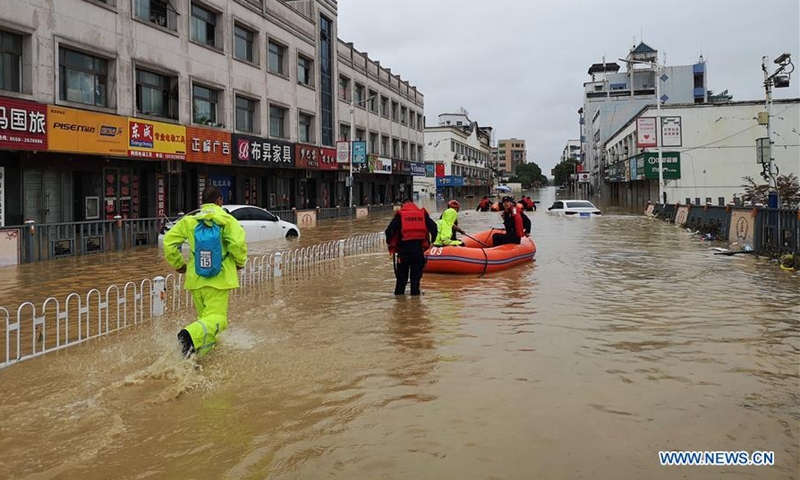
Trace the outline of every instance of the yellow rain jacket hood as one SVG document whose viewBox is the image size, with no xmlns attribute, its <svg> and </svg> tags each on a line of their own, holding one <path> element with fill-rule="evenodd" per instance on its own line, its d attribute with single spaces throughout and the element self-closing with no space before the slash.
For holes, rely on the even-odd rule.
<svg viewBox="0 0 800 480">
<path fill-rule="evenodd" d="M 186 272 L 185 287 L 188 291 L 206 287 L 211 287 L 223 290 L 238 288 L 239 284 L 237 266 L 242 267 L 247 259 L 247 249 L 245 233 L 238 221 L 215 203 L 203 204 L 201 211 L 195 215 L 186 215 L 165 234 L 163 242 L 166 261 L 177 270 L 186 264 Z M 212 221 L 221 227 L 222 251 L 224 258 L 220 273 L 213 277 L 202 277 L 196 274 L 194 254 L 195 248 L 194 231 L 198 221 Z M 184 261 L 184 256 L 180 249 L 183 242 L 188 242 L 190 248 L 188 261 Z"/>
<path fill-rule="evenodd" d="M 438 222 L 438 235 L 436 240 L 434 243 L 438 245 L 446 245 L 461 244 L 461 242 L 457 240 L 453 241 L 451 238 L 453 234 L 453 228 L 458 216 L 458 212 L 452 208 L 448 208 L 443 212 L 442 217 Z"/>
</svg>

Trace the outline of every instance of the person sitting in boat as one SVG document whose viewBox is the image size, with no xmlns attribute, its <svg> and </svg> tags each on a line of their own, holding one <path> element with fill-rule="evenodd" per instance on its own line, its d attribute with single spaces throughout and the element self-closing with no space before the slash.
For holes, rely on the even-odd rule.
<svg viewBox="0 0 800 480">
<path fill-rule="evenodd" d="M 467 233 L 457 225 L 458 212 L 460 208 L 460 204 L 456 200 L 452 200 L 448 203 L 448 207 L 443 213 L 440 219 L 437 223 L 438 230 L 438 234 L 434 242 L 434 246 L 458 246 L 463 245 L 461 241 L 457 239 L 456 232 L 463 234 Z"/>
<path fill-rule="evenodd" d="M 531 226 L 530 220 L 518 206 L 512 197 L 505 196 L 502 200 L 504 210 L 501 214 L 504 223 L 505 233 L 499 233 L 493 234 L 492 239 L 493 246 L 497 246 L 505 244 L 520 244 L 522 237 L 530 234 Z"/>
<path fill-rule="evenodd" d="M 480 211 L 485 212 L 490 210 L 493 203 L 489 200 L 488 196 L 484 196 L 477 206 L 476 211 Z"/>
<path fill-rule="evenodd" d="M 523 196 L 521 200 L 524 206 L 524 210 L 527 211 L 536 211 L 536 207 L 535 202 L 529 197 L 531 196 Z"/>
</svg>

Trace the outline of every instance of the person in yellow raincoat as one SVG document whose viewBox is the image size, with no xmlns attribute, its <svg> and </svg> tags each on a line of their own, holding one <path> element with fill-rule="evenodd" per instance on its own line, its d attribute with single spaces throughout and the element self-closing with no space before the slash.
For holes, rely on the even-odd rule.
<svg viewBox="0 0 800 480">
<path fill-rule="evenodd" d="M 197 319 L 179 332 L 178 335 L 185 357 L 195 353 L 199 356 L 205 355 L 215 346 L 218 335 L 228 327 L 228 303 L 230 290 L 239 288 L 238 270 L 244 267 L 247 257 L 247 248 L 244 230 L 237 220 L 221 208 L 223 200 L 220 188 L 212 186 L 205 189 L 203 193 L 203 204 L 200 212 L 195 215 L 186 215 L 174 226 L 167 231 L 164 238 L 164 252 L 167 262 L 180 273 L 185 273 L 185 289 L 191 292 L 197 313 Z M 222 257 L 219 273 L 213 276 L 202 276 L 197 273 L 195 257 L 196 228 L 200 222 L 218 224 Z M 186 263 L 180 249 L 183 242 L 188 242 L 190 249 L 190 259 Z"/>
<path fill-rule="evenodd" d="M 443 213 L 440 219 L 437 223 L 438 230 L 438 234 L 433 244 L 436 246 L 458 246 L 463 245 L 461 241 L 456 239 L 455 232 L 465 234 L 466 232 L 457 226 L 458 212 L 460 205 L 456 200 L 452 200 L 448 203 L 448 207 Z"/>
</svg>

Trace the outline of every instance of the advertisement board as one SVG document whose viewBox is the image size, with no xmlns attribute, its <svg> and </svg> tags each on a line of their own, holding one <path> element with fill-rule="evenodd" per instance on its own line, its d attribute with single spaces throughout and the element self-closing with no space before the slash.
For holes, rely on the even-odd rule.
<svg viewBox="0 0 800 480">
<path fill-rule="evenodd" d="M 47 147 L 47 130 L 46 125 L 47 105 L 5 97 L 0 97 L 0 148 L 18 150 L 33 150 L 44 151 Z"/>
<path fill-rule="evenodd" d="M 301 168 L 315 170 L 338 170 L 338 164 L 336 160 L 336 151 L 332 149 L 305 144 L 296 144 L 296 167 Z"/>
<path fill-rule="evenodd" d="M 412 176 L 418 176 L 422 177 L 426 176 L 426 164 L 419 162 L 410 162 L 410 172 Z"/>
<path fill-rule="evenodd" d="M 246 135 L 233 135 L 232 144 L 232 163 L 235 165 L 244 165 L 277 168 L 281 167 L 286 168 L 291 168 L 296 166 L 294 144 L 285 141 L 269 139 Z"/>
<path fill-rule="evenodd" d="M 392 163 L 391 159 L 384 158 L 376 156 L 371 156 L 370 173 L 379 174 L 392 174 Z"/>
<path fill-rule="evenodd" d="M 663 152 L 661 163 L 663 167 L 663 179 L 681 179 L 680 158 L 680 152 Z M 642 155 L 644 160 L 645 170 L 645 179 L 658 179 L 658 174 L 659 158 L 657 152 L 647 152 Z"/>
<path fill-rule="evenodd" d="M 336 141 L 336 162 L 342 164 L 350 162 L 350 141 Z"/>
<path fill-rule="evenodd" d="M 128 117 L 128 156 L 138 158 L 161 160 L 186 160 L 186 127 L 182 126 Z"/>
<path fill-rule="evenodd" d="M 657 145 L 656 130 L 656 117 L 641 117 L 636 119 L 637 139 L 637 144 L 638 148 L 643 148 L 656 147 Z"/>
<path fill-rule="evenodd" d="M 202 128 L 186 126 L 186 162 L 225 165 L 231 165 L 231 134 L 227 131 L 215 129 Z"/>
<path fill-rule="evenodd" d="M 367 159 L 366 146 L 366 142 L 360 141 L 354 141 L 352 149 L 352 156 L 353 164 L 366 164 Z"/>
<path fill-rule="evenodd" d="M 50 105 L 48 106 L 47 125 L 49 133 L 48 138 L 48 151 L 71 152 L 104 155 L 111 155 L 126 156 L 128 152 L 128 117 L 123 117 Z"/>
<path fill-rule="evenodd" d="M 663 147 L 678 147 L 682 146 L 682 141 L 681 116 L 669 116 L 667 117 L 662 117 L 662 127 L 661 138 Z"/>
</svg>

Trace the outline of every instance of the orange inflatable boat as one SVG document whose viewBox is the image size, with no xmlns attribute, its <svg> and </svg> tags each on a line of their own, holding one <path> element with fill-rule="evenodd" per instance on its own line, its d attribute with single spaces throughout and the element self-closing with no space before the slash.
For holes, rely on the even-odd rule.
<svg viewBox="0 0 800 480">
<path fill-rule="evenodd" d="M 519 264 L 533 260 L 536 252 L 536 245 L 530 237 L 523 237 L 520 244 L 509 244 L 492 247 L 492 234 L 505 232 L 501 229 L 492 229 L 487 231 L 458 237 L 464 242 L 464 246 L 448 246 L 440 247 L 432 246 L 426 253 L 427 261 L 424 268 L 424 272 L 434 273 L 477 274 L 490 273 L 506 269 Z"/>
</svg>

